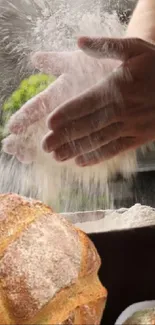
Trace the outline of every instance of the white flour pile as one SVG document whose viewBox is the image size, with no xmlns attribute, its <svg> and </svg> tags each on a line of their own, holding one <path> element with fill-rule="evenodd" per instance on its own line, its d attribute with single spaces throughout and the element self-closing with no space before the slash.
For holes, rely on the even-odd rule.
<svg viewBox="0 0 155 325">
<path fill-rule="evenodd" d="M 109 209 L 105 210 L 92 211 L 92 212 L 88 211 L 71 213 L 62 213 L 62 216 L 66 217 L 70 221 L 83 231 L 87 233 L 96 233 L 114 231 L 124 229 L 134 229 L 138 228 L 145 227 L 155 226 L 155 209 L 151 207 L 138 204 L 136 204 L 129 209 L 123 208 L 116 210 Z"/>
<path fill-rule="evenodd" d="M 29 166 L 25 166 L 21 164 L 13 157 L 11 159 L 2 154 L 0 162 L 0 192 L 5 192 L 12 191 L 20 194 L 38 198 L 51 205 L 57 210 L 65 211 L 104 208 L 109 205 L 107 191 L 107 180 L 117 172 L 121 172 L 126 178 L 135 170 L 137 161 L 135 152 L 124 154 L 119 157 L 90 168 L 79 168 L 75 166 L 74 162 L 68 162 L 64 165 L 59 164 L 52 159 L 51 156 L 43 152 L 40 143 L 43 136 L 47 131 L 45 119 L 28 129 L 27 133 L 20 136 L 19 141 L 25 145 L 25 138 L 27 146 L 33 142 L 36 148 L 37 155 L 35 163 Z M 13 13 L 14 21 L 4 19 L 5 25 L 0 18 L 4 31 L 4 37 L 1 42 L 6 48 L 9 47 L 9 56 L 13 51 L 14 59 L 19 53 L 19 59 L 15 65 L 15 74 L 19 72 L 20 80 L 27 69 L 33 69 L 28 64 L 28 54 L 38 50 L 51 51 L 72 50 L 76 49 L 76 44 L 77 36 L 81 35 L 94 36 L 114 36 L 118 37 L 124 34 L 124 28 L 119 21 L 115 12 L 110 14 L 104 11 L 101 4 L 103 2 L 99 0 L 76 1 L 72 0 L 57 0 L 49 1 L 45 0 L 35 1 L 24 0 L 18 1 L 12 0 L 13 7 L 10 2 L 4 3 Z M 7 65 L 6 70 L 9 75 L 4 74 L 3 83 L 4 89 L 6 83 L 11 82 L 11 76 L 13 79 L 13 74 L 11 70 L 11 64 L 6 62 Z M 76 93 L 76 81 L 73 75 L 71 86 L 73 90 L 73 94 Z M 92 85 L 95 78 L 95 74 L 92 78 Z"/>
</svg>

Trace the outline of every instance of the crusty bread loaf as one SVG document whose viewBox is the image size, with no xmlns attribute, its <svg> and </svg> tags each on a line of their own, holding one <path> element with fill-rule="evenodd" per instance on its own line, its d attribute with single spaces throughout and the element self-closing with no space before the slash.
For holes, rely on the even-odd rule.
<svg viewBox="0 0 155 325">
<path fill-rule="evenodd" d="M 51 209 L 40 202 L 22 197 L 15 194 L 4 194 L 0 196 L 0 324 L 62 324 L 94 325 L 100 323 L 105 305 L 107 294 L 106 290 L 101 284 L 97 275 L 100 265 L 100 259 L 96 250 L 93 244 L 83 232 L 73 226 L 61 216 L 55 214 Z"/>
</svg>

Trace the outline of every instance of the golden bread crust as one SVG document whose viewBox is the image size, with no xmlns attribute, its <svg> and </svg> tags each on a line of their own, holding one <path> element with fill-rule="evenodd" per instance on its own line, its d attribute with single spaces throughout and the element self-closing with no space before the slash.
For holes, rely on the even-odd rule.
<svg viewBox="0 0 155 325">
<path fill-rule="evenodd" d="M 93 301 L 85 305 L 82 305 L 76 308 L 75 311 L 71 313 L 69 317 L 66 321 L 61 324 L 63 325 L 74 325 L 78 324 L 93 325 L 99 325 L 101 321 L 103 313 L 105 306 L 105 299 L 104 297 L 94 301 Z"/>
<path fill-rule="evenodd" d="M 101 260 L 93 243 L 85 233 L 78 229 L 78 233 L 82 247 L 82 255 L 81 266 L 81 270 L 79 276 L 80 277 L 84 277 L 90 274 L 95 272 L 98 273 L 98 271 L 101 265 Z"/>
<path fill-rule="evenodd" d="M 107 293 L 101 284 L 97 276 L 98 270 L 100 266 L 100 259 L 94 245 L 84 233 L 60 216 L 53 213 L 50 208 L 38 201 L 26 199 L 15 194 L 8 194 L 6 195 L 0 195 L 0 288 L 0 324 L 60 324 L 67 319 L 70 314 L 75 314 L 76 309 L 75 325 L 80 318 L 83 323 L 86 313 L 86 307 L 90 304 L 92 310 L 98 306 L 97 301 L 102 301 L 102 310 L 106 301 Z M 98 310 L 97 315 L 101 314 Z"/>
<path fill-rule="evenodd" d="M 9 193 L 11 194 L 0 194 L 0 257 L 3 253 L 3 250 L 15 239 L 16 239 L 19 233 L 20 236 L 21 231 L 29 224 L 38 217 L 44 214 L 52 211 L 50 208 L 43 204 L 39 201 L 27 199 L 16 194 Z"/>
</svg>

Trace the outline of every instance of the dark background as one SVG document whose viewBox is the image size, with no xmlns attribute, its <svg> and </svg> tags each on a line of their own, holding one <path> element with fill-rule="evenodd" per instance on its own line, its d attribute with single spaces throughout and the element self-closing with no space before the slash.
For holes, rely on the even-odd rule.
<svg viewBox="0 0 155 325">
<path fill-rule="evenodd" d="M 91 240 L 93 241 L 102 259 L 102 264 L 99 275 L 102 283 L 108 291 L 108 296 L 107 303 L 102 322 L 103 325 L 113 325 L 123 310 L 133 303 L 149 300 L 155 300 L 155 261 L 154 257 L 155 237 L 155 227 L 148 227 L 146 228 L 142 228 L 131 230 L 108 232 L 109 233 L 94 234 L 90 235 Z"/>
</svg>

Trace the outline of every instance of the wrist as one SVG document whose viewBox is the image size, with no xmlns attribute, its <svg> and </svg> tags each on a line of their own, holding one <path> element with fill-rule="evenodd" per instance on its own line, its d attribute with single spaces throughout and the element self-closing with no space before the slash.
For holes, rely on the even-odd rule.
<svg viewBox="0 0 155 325">
<path fill-rule="evenodd" d="M 155 0 L 138 0 L 137 5 L 134 11 L 127 29 L 126 34 L 127 37 L 136 37 L 141 38 L 147 41 L 155 41 Z"/>
</svg>

